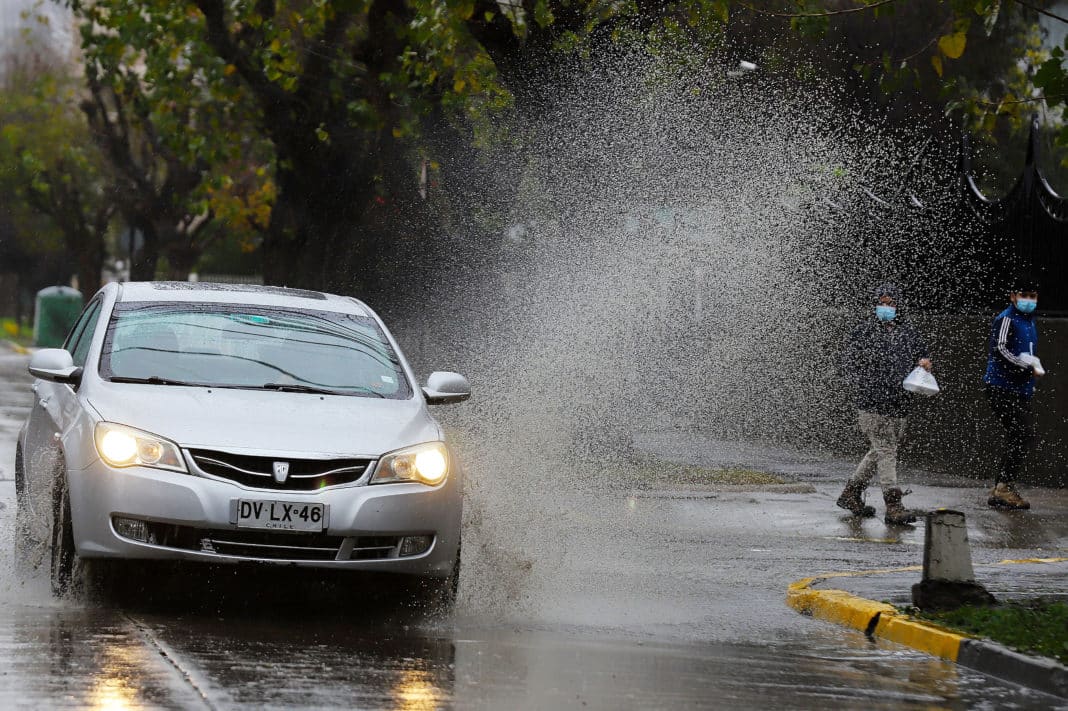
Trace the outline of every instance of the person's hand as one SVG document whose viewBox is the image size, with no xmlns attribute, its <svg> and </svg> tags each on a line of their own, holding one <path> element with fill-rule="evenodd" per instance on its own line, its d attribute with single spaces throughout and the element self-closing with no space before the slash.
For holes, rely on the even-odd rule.
<svg viewBox="0 0 1068 711">
<path fill-rule="evenodd" d="M 926 370 L 930 372 L 932 369 L 932 363 L 931 359 L 927 358 L 922 358 L 918 360 L 918 365 Z"/>
</svg>

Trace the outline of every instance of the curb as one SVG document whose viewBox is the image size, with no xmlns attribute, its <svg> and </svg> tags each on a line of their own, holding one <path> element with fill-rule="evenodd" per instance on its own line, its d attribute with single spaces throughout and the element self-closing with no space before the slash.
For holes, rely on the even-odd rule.
<svg viewBox="0 0 1068 711">
<path fill-rule="evenodd" d="M 7 340 L 2 340 L 0 342 L 7 346 L 12 350 L 17 353 L 21 355 L 27 355 L 31 354 L 31 350 L 13 341 Z"/>
<path fill-rule="evenodd" d="M 904 614 L 892 605 L 865 599 L 842 590 L 826 589 L 812 589 L 812 585 L 829 579 L 890 573 L 922 571 L 921 565 L 903 568 L 826 574 L 799 580 L 788 587 L 786 599 L 788 605 L 803 614 L 859 630 L 870 637 L 888 640 L 956 663 L 982 673 L 1059 697 L 1068 698 L 1068 668 L 1052 659 L 1023 654 L 989 640 L 974 638 Z M 1068 558 L 1048 558 L 1044 559 L 1004 560 L 1000 564 L 1067 562 Z"/>
</svg>

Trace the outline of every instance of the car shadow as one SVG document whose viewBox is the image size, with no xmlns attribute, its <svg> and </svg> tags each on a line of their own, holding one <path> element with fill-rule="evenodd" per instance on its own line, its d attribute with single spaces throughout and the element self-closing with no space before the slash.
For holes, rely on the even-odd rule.
<svg viewBox="0 0 1068 711">
<path fill-rule="evenodd" d="M 220 566 L 174 562 L 121 561 L 114 563 L 87 594 L 91 602 L 132 612 L 191 615 L 214 617 L 303 621 L 345 618 L 350 622 L 389 626 L 416 624 L 440 618 L 449 611 L 433 599 L 419 578 L 392 574 L 326 570 L 286 566 L 246 564 Z"/>
</svg>

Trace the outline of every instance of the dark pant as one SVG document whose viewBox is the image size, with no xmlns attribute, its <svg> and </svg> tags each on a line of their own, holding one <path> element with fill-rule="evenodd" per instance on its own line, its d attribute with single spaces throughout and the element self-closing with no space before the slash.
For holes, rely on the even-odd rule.
<svg viewBox="0 0 1068 711">
<path fill-rule="evenodd" d="M 995 416 L 1006 431 L 1003 465 L 994 483 L 1011 483 L 1015 481 L 1022 465 L 1023 460 L 1035 437 L 1035 430 L 1030 399 L 1014 392 L 993 386 L 987 384 L 985 391 L 990 406 Z"/>
</svg>

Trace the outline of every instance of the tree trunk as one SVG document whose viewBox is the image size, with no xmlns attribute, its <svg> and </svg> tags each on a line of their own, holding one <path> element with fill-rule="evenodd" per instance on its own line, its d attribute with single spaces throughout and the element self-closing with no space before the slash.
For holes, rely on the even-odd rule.
<svg viewBox="0 0 1068 711">
<path fill-rule="evenodd" d="M 166 278 L 173 281 L 188 281 L 190 275 L 202 255 L 202 251 L 197 245 L 186 242 L 172 243 L 166 250 L 167 267 Z"/>
<path fill-rule="evenodd" d="M 104 248 L 102 235 L 91 234 L 87 231 L 73 245 L 67 244 L 77 256 L 77 273 L 79 289 L 87 301 L 101 288 L 101 275 L 104 257 Z"/>
<path fill-rule="evenodd" d="M 351 168 L 352 152 L 319 145 L 313 160 L 288 161 L 292 167 L 280 168 L 276 177 L 278 191 L 263 249 L 265 283 L 311 289 L 332 289 L 349 293 L 358 288 L 364 275 L 360 273 L 349 273 L 345 257 L 350 246 L 362 238 L 364 219 L 368 206 L 375 202 L 374 182 L 365 171 Z"/>
<path fill-rule="evenodd" d="M 154 281 L 159 257 L 159 236 L 155 226 L 151 220 L 138 215 L 130 224 L 142 232 L 143 244 L 140 250 L 130 256 L 131 261 L 130 268 L 130 281 Z"/>
</svg>

